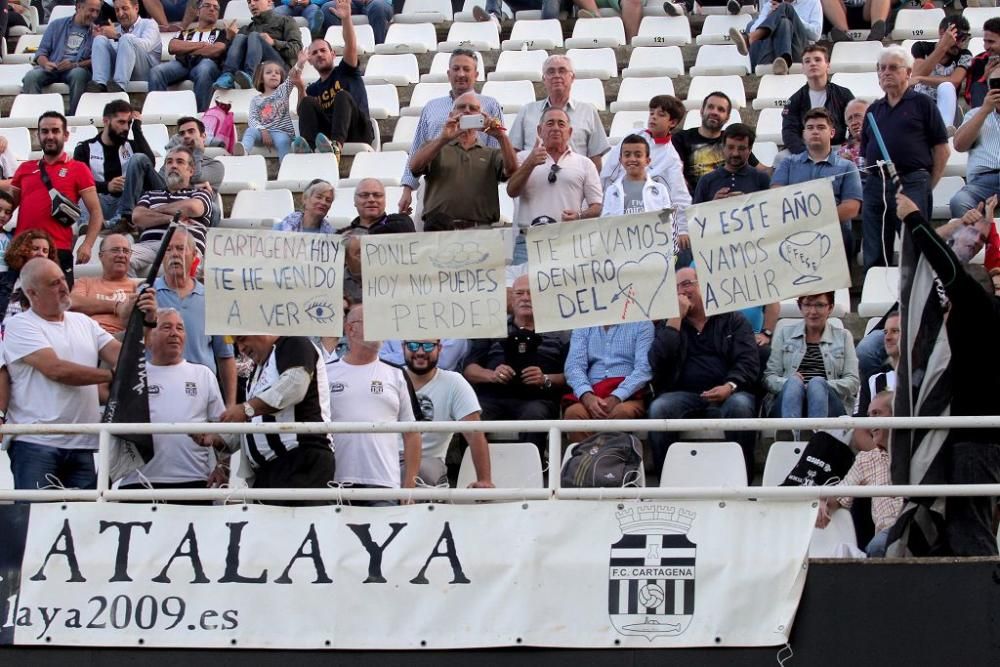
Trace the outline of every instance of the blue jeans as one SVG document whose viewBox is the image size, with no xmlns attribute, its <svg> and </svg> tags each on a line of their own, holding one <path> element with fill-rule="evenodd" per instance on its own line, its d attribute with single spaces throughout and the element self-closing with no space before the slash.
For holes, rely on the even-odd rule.
<svg viewBox="0 0 1000 667">
<path fill-rule="evenodd" d="M 155 56 L 146 50 L 132 34 L 125 34 L 118 41 L 110 40 L 103 36 L 98 36 L 93 39 L 92 56 L 93 81 L 105 85 L 111 79 L 122 87 L 130 81 L 137 80 L 147 80 L 149 71 L 159 62 L 159 55 Z"/>
<path fill-rule="evenodd" d="M 960 191 L 953 196 L 950 202 L 951 217 L 959 218 L 968 211 L 977 207 L 979 203 L 984 201 L 994 194 L 1000 195 L 1000 171 L 987 174 L 980 174 L 970 177 Z"/>
<path fill-rule="evenodd" d="M 753 69 L 759 64 L 767 64 L 782 56 L 789 58 L 789 64 L 797 62 L 801 59 L 803 50 L 810 42 L 806 26 L 798 16 L 793 5 L 783 1 L 778 8 L 770 13 L 756 29 L 769 29 L 770 35 L 749 45 L 749 54 Z"/>
<path fill-rule="evenodd" d="M 889 528 L 876 533 L 865 548 L 866 554 L 869 558 L 880 558 L 885 557 L 888 544 L 888 538 Z"/>
<path fill-rule="evenodd" d="M 190 68 L 175 60 L 158 65 L 149 72 L 149 91 L 166 91 L 170 85 L 189 79 L 193 81 L 197 107 L 198 112 L 202 113 L 208 109 L 212 99 L 213 91 L 212 85 L 219 75 L 220 71 L 218 64 L 211 60 L 206 58 L 197 63 L 194 67 Z"/>
<path fill-rule="evenodd" d="M 681 419 L 702 416 L 706 418 L 751 418 L 756 416 L 756 400 L 750 392 L 737 391 L 721 404 L 710 403 L 701 397 L 698 392 L 674 391 L 661 394 L 651 403 L 648 414 L 651 419 Z M 674 440 L 672 433 L 659 431 L 648 434 L 657 474 L 661 471 L 667 450 Z M 726 431 L 724 437 L 741 445 L 748 471 L 752 470 L 753 458 L 756 435 L 755 431 Z"/>
<path fill-rule="evenodd" d="M 862 382 L 867 382 L 869 377 L 880 371 L 887 361 L 887 355 L 884 344 L 885 336 L 885 329 L 874 329 L 859 342 L 856 349 L 860 375 Z"/>
<path fill-rule="evenodd" d="M 35 67 L 24 76 L 22 83 L 22 92 L 28 94 L 41 94 L 44 87 L 56 83 L 65 83 L 70 88 L 68 113 L 74 115 L 79 101 L 86 88 L 87 83 L 91 80 L 91 73 L 89 69 L 77 67 L 65 72 L 48 72 L 39 67 Z"/>
<path fill-rule="evenodd" d="M 511 10 L 515 12 L 541 9 L 542 13 L 542 19 L 559 19 L 560 4 L 559 0 L 508 0 L 506 3 Z M 485 8 L 488 13 L 501 17 L 501 0 L 486 0 L 486 4 Z"/>
<path fill-rule="evenodd" d="M 241 70 L 252 76 L 261 62 L 266 61 L 274 61 L 280 64 L 287 72 L 287 64 L 279 53 L 269 44 L 263 40 L 260 33 L 250 33 L 245 35 L 240 34 L 235 37 L 228 49 L 223 69 L 225 73 L 233 74 L 237 71 Z"/>
<path fill-rule="evenodd" d="M 901 223 L 896 215 L 895 195 L 891 183 L 884 181 L 881 174 L 876 171 L 870 174 L 864 185 L 864 197 L 862 209 L 862 241 L 864 268 L 866 271 L 873 266 L 886 266 L 892 262 L 892 252 L 894 235 L 899 231 Z M 931 220 L 932 200 L 929 172 L 922 170 L 899 176 L 903 193 L 915 203 L 926 219 Z"/>
<path fill-rule="evenodd" d="M 844 404 L 842 400 L 833 390 L 824 378 L 817 377 L 811 378 L 805 385 L 796 375 L 787 379 L 778 395 L 773 408 L 775 417 L 792 418 L 808 417 L 813 418 L 820 418 L 841 416 L 845 414 Z"/>
<path fill-rule="evenodd" d="M 269 132 L 278 155 L 279 163 L 289 151 L 291 143 L 294 137 L 287 133 L 275 130 L 269 130 Z M 255 128 L 247 128 L 243 135 L 241 142 L 248 156 L 255 145 L 262 145 L 260 129 Z"/>
<path fill-rule="evenodd" d="M 351 11 L 353 15 L 363 14 L 367 17 L 369 24 L 373 30 L 375 43 L 380 44 L 384 43 L 390 21 L 393 15 L 392 3 L 388 0 L 372 0 L 366 4 L 358 0 L 351 0 Z M 324 32 L 331 26 L 340 24 L 340 19 L 331 12 L 336 5 L 335 0 L 331 0 L 322 5 L 322 9 L 324 22 L 323 27 Z"/>
<path fill-rule="evenodd" d="M 306 21 L 313 39 L 322 37 L 322 30 L 324 19 L 320 5 L 310 3 L 304 7 L 293 7 L 289 5 L 277 4 L 274 8 L 274 13 L 281 16 L 302 16 Z"/>
<path fill-rule="evenodd" d="M 66 488 L 95 489 L 97 480 L 92 450 L 67 449 L 13 440 L 8 451 L 15 489 L 37 490 L 60 483 Z"/>
<path fill-rule="evenodd" d="M 518 233 L 515 237 L 512 261 L 512 265 L 516 266 L 518 265 L 525 264 L 528 260 L 528 256 L 526 246 L 526 237 L 524 234 Z"/>
<path fill-rule="evenodd" d="M 161 0 L 161 3 L 168 22 L 182 22 L 188 2 L 187 0 Z"/>
<path fill-rule="evenodd" d="M 108 193 L 99 193 L 98 196 L 100 202 L 106 229 L 112 227 L 117 222 L 117 218 L 121 201 L 121 197 Z M 85 229 L 89 222 L 89 211 L 80 200 L 81 209 L 80 226 Z"/>
</svg>

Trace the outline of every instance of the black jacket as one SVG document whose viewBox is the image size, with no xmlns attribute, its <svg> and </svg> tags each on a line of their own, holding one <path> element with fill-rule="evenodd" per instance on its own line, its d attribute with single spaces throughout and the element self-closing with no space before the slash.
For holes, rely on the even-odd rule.
<svg viewBox="0 0 1000 667">
<path fill-rule="evenodd" d="M 802 135 L 804 126 L 803 117 L 812 107 L 807 84 L 793 94 L 783 111 L 782 138 L 785 148 L 794 154 L 803 152 L 805 147 Z M 848 103 L 856 96 L 848 89 L 828 81 L 826 88 L 827 98 L 824 106 L 833 117 L 836 129 L 832 144 L 837 145 L 842 144 L 846 138 L 845 110 Z"/>
<path fill-rule="evenodd" d="M 108 183 L 114 178 L 123 174 L 119 147 L 104 145 L 101 141 L 102 132 L 100 132 L 90 140 L 78 143 L 74 151 L 73 158 L 87 165 L 92 170 L 98 194 L 108 194 Z M 134 138 L 127 141 L 133 155 L 141 153 L 146 155 L 151 161 L 156 161 L 152 150 L 142 132 L 141 121 L 137 119 L 132 122 L 132 130 Z M 95 168 L 103 164 L 102 174 Z M 119 192 L 114 196 L 120 196 Z"/>
<path fill-rule="evenodd" d="M 711 316 L 709 320 L 714 349 L 725 359 L 728 370 L 725 381 L 733 381 L 740 391 L 756 392 L 760 377 L 760 361 L 754 333 L 748 321 L 741 313 L 735 312 Z M 684 320 L 680 331 L 668 326 L 658 327 L 649 355 L 653 375 L 652 382 L 655 394 L 673 390 L 680 376 L 680 372 L 687 359 L 687 338 L 696 334 L 695 328 Z"/>
</svg>

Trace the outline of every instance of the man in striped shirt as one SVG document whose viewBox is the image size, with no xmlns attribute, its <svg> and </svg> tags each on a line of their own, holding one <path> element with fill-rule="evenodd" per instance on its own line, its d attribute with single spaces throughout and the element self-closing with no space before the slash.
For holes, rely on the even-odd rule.
<svg viewBox="0 0 1000 667">
<path fill-rule="evenodd" d="M 954 138 L 955 151 L 969 153 L 967 169 L 967 182 L 958 193 L 953 196 L 950 202 L 951 214 L 953 218 L 959 218 L 993 195 L 1000 195 L 1000 77 L 989 79 L 990 87 L 981 106 L 966 113 L 962 125 L 956 132 Z"/>
</svg>

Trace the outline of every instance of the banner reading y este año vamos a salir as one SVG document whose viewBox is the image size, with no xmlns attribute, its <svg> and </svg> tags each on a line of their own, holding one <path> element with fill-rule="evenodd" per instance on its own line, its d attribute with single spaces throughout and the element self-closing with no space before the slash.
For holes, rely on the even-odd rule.
<svg viewBox="0 0 1000 667">
<path fill-rule="evenodd" d="M 811 502 L 629 502 L 544 501 L 476 506 L 422 505 L 392 508 L 286 508 L 238 505 L 192 508 L 166 505 L 95 503 L 0 506 L 0 519 L 6 538 L 0 552 L 0 643 L 109 646 L 402 649 L 507 646 L 596 647 L 767 646 L 786 642 L 806 576 L 805 564 L 816 510 Z"/>
</svg>

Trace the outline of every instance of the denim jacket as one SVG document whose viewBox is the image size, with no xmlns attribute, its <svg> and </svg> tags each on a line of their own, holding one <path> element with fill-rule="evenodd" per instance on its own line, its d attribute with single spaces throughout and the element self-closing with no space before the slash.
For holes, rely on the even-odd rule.
<svg viewBox="0 0 1000 667">
<path fill-rule="evenodd" d="M 846 414 L 850 414 L 860 383 L 858 363 L 851 333 L 844 329 L 828 322 L 819 342 L 828 384 L 844 402 Z M 796 372 L 806 352 L 805 323 L 803 319 L 792 325 L 783 327 L 776 332 L 765 373 L 765 385 L 768 391 L 775 395 L 780 392 L 786 380 Z"/>
</svg>

